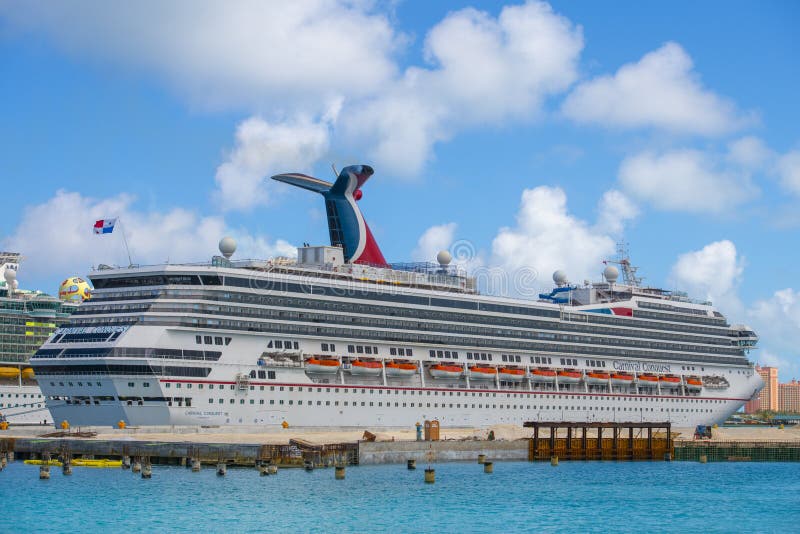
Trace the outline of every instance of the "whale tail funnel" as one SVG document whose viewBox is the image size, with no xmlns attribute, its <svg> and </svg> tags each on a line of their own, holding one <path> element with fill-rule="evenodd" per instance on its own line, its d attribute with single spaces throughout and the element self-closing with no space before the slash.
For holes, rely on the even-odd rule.
<svg viewBox="0 0 800 534">
<path fill-rule="evenodd" d="M 315 192 L 324 196 L 331 246 L 340 246 L 343 250 L 344 260 L 349 263 L 366 264 L 384 267 L 388 265 L 369 228 L 357 204 L 362 195 L 361 188 L 375 171 L 369 166 L 365 165 L 354 165 L 343 168 L 334 183 L 332 183 L 299 173 L 289 173 L 272 176 L 272 179 Z"/>
</svg>

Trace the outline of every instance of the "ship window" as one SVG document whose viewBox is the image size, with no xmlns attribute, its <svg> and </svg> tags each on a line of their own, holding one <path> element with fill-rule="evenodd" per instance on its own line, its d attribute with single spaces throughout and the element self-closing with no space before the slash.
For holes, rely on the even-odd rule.
<svg viewBox="0 0 800 534">
<path fill-rule="evenodd" d="M 270 340 L 267 346 L 267 348 L 273 348 L 273 342 L 274 341 Z"/>
<path fill-rule="evenodd" d="M 225 344 L 226 346 L 230 344 L 232 340 L 232 338 L 230 337 L 225 337 Z"/>
<path fill-rule="evenodd" d="M 275 348 L 283 348 L 283 342 L 280 340 L 276 340 L 275 343 Z"/>
<path fill-rule="evenodd" d="M 212 336 L 204 336 L 204 343 L 207 344 L 212 344 Z"/>
<path fill-rule="evenodd" d="M 266 371 L 260 370 L 257 373 L 259 379 L 265 379 L 266 377 Z"/>
<path fill-rule="evenodd" d="M 325 352 L 326 352 L 330 349 L 328 349 L 328 344 L 326 343 L 322 343 L 321 346 L 321 350 Z"/>
<path fill-rule="evenodd" d="M 437 356 L 438 358 L 442 358 L 443 356 L 443 352 L 442 350 L 438 350 L 437 352 Z"/>
<path fill-rule="evenodd" d="M 335 344 L 330 344 L 330 351 L 335 352 L 336 348 L 335 349 Z"/>
<path fill-rule="evenodd" d="M 373 346 L 373 353 L 377 355 L 378 353 L 378 348 L 377 346 Z"/>
<path fill-rule="evenodd" d="M 365 348 L 365 353 L 368 354 L 372 354 L 372 348 L 373 347 L 367 346 Z"/>
<path fill-rule="evenodd" d="M 507 361 L 507 355 L 503 354 L 501 357 L 502 361 L 505 362 Z"/>
<path fill-rule="evenodd" d="M 264 403 L 264 399 L 260 399 L 259 401 L 260 402 L 258 403 L 263 405 Z"/>
<path fill-rule="evenodd" d="M 348 351 L 349 353 L 353 353 L 355 352 L 355 348 L 354 345 L 348 345 Z"/>
<path fill-rule="evenodd" d="M 406 356 L 411 356 L 413 355 L 412 350 L 411 348 L 407 348 L 406 351 Z"/>
<path fill-rule="evenodd" d="M 362 354 L 363 352 L 363 346 L 356 346 L 356 351 L 358 354 Z"/>
<path fill-rule="evenodd" d="M 435 351 L 434 350 L 430 350 L 429 352 L 429 356 L 432 357 L 436 357 Z"/>
<path fill-rule="evenodd" d="M 391 349 L 390 347 L 390 355 L 393 356 L 397 355 L 397 349 L 392 347 Z"/>
<path fill-rule="evenodd" d="M 299 350 L 299 342 L 295 341 L 293 343 L 293 348 L 297 350 L 298 348 Z"/>
<path fill-rule="evenodd" d="M 128 385 L 128 387 L 134 387 L 134 383 L 133 382 L 129 382 Z M 60 384 L 63 385 L 63 384 L 64 383 Z"/>
<path fill-rule="evenodd" d="M 275 379 L 276 377 L 276 372 L 274 371 L 268 371 L 267 374 L 267 378 L 270 379 Z"/>
<path fill-rule="evenodd" d="M 223 338 L 218 336 L 214 338 L 214 341 L 216 345 L 222 345 L 223 343 Z"/>
<path fill-rule="evenodd" d="M 201 344 L 202 342 L 202 336 L 198 335 L 195 337 L 196 344 Z"/>
</svg>

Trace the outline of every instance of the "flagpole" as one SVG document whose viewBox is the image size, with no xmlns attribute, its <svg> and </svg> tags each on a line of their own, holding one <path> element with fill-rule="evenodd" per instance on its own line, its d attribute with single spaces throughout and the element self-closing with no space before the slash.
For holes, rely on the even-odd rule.
<svg viewBox="0 0 800 534">
<path fill-rule="evenodd" d="M 117 217 L 117 221 L 119 222 L 122 236 L 124 244 L 129 261 L 129 267 L 133 266 L 133 265 L 127 241 L 125 234 L 124 227 L 122 224 L 121 217 Z"/>
</svg>

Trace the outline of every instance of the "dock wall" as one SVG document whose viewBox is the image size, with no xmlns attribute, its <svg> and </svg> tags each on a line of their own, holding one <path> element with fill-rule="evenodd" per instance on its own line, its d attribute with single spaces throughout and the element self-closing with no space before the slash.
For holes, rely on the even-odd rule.
<svg viewBox="0 0 800 534">
<path fill-rule="evenodd" d="M 455 461 L 477 461 L 478 454 L 485 454 L 489 460 L 495 461 L 504 460 L 528 460 L 528 439 L 509 441 L 433 441 L 429 442 L 421 441 L 367 442 L 359 443 L 359 464 L 365 465 L 370 464 L 405 463 L 411 459 L 421 463 L 428 461 L 431 454 L 433 455 L 432 462 Z"/>
</svg>

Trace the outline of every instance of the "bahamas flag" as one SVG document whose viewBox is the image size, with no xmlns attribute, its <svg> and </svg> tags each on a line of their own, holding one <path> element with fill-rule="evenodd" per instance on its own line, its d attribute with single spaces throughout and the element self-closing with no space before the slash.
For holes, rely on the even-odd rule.
<svg viewBox="0 0 800 534">
<path fill-rule="evenodd" d="M 114 229 L 114 225 L 116 224 L 117 218 L 113 218 L 109 219 L 105 219 L 97 220 L 94 225 L 93 229 L 95 234 L 101 234 L 112 233 Z"/>
</svg>

